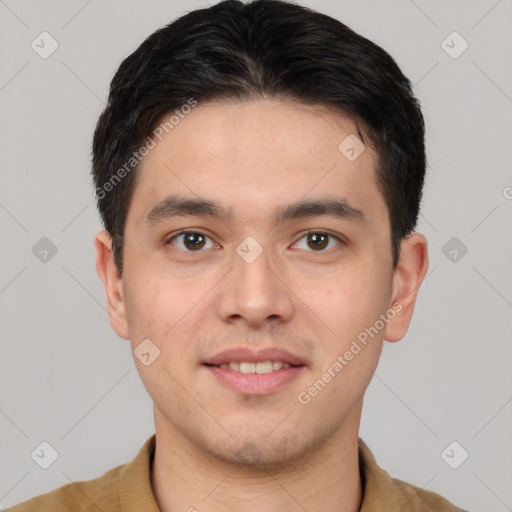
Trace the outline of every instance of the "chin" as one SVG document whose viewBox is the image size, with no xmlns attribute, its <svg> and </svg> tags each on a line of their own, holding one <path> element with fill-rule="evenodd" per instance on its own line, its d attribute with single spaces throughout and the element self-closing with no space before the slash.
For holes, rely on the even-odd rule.
<svg viewBox="0 0 512 512">
<path fill-rule="evenodd" d="M 279 440 L 278 444 L 263 438 L 261 441 L 245 441 L 237 439 L 235 445 L 231 447 L 227 446 L 217 446 L 209 448 L 210 454 L 222 461 L 235 466 L 241 469 L 246 469 L 252 472 L 256 471 L 267 472 L 270 470 L 277 470 L 289 466 L 303 458 L 303 450 L 299 447 L 291 443 L 286 439 Z"/>
<path fill-rule="evenodd" d="M 302 465 L 308 456 L 315 456 L 320 446 L 326 442 L 329 436 L 329 432 L 322 432 L 320 428 L 316 430 L 316 435 L 312 436 L 314 430 L 302 428 L 296 424 L 285 429 L 283 425 L 276 427 L 275 422 L 271 428 L 262 429 L 256 432 L 253 424 L 252 432 L 248 429 L 229 430 L 233 433 L 233 437 L 224 436 L 224 440 L 203 439 L 203 449 L 219 460 L 231 465 L 237 466 L 241 470 L 246 469 L 251 472 L 259 472 L 266 473 L 292 467 L 298 464 Z"/>
</svg>

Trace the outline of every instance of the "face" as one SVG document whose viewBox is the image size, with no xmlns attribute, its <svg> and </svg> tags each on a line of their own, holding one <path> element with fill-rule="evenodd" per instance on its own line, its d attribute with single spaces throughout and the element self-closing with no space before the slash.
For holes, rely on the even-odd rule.
<svg viewBox="0 0 512 512">
<path fill-rule="evenodd" d="M 405 334 L 416 294 L 403 285 L 416 285 L 426 272 L 425 262 L 407 275 L 400 265 L 393 274 L 389 215 L 375 176 L 376 155 L 368 145 L 357 158 L 338 147 L 349 135 L 357 134 L 357 125 L 346 117 L 308 106 L 268 100 L 264 101 L 198 104 L 151 150 L 142 163 L 126 221 L 123 277 L 115 273 L 107 238 L 97 237 L 98 268 L 107 289 L 112 325 L 119 335 L 130 340 L 133 351 L 144 341 L 147 362 L 159 354 L 148 366 L 134 357 L 140 376 L 154 403 L 156 427 L 215 458 L 233 463 L 276 467 L 305 457 L 348 430 L 357 431 L 363 394 L 377 364 L 384 338 L 394 341 Z M 403 305 L 391 306 L 403 297 Z"/>
</svg>

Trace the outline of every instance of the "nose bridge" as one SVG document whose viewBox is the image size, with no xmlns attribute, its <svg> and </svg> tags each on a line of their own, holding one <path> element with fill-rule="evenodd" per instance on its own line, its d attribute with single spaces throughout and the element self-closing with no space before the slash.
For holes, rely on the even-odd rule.
<svg viewBox="0 0 512 512">
<path fill-rule="evenodd" d="M 282 282 L 278 267 L 275 263 L 270 249 L 264 249 L 253 237 L 247 237 L 237 247 L 233 255 L 233 267 L 225 284 L 219 298 L 218 312 L 226 322 L 234 318 L 242 317 L 250 324 L 254 325 L 276 317 L 286 319 L 291 315 L 293 308 L 289 291 Z"/>
<path fill-rule="evenodd" d="M 273 263 L 270 249 L 265 249 L 251 237 L 247 237 L 236 249 L 236 255 L 234 258 L 234 271 L 237 279 L 246 287 L 251 288 L 251 286 L 255 292 L 258 287 L 264 286 L 268 287 L 275 277 L 275 271 L 272 269 Z"/>
</svg>

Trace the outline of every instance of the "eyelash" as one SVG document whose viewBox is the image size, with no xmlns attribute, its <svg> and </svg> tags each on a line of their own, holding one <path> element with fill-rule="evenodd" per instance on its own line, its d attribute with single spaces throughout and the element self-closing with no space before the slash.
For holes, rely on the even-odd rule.
<svg viewBox="0 0 512 512">
<path fill-rule="evenodd" d="M 172 245 L 173 240 L 183 235 L 190 234 L 197 234 L 205 237 L 211 240 L 215 244 L 211 238 L 207 235 L 199 231 L 188 230 L 186 231 L 182 231 L 172 236 L 165 241 L 165 245 Z M 317 234 L 326 235 L 337 240 L 340 244 L 344 244 L 344 241 L 339 237 L 329 232 L 315 230 L 311 230 L 304 233 L 294 244 L 311 234 Z M 200 249 L 196 251 L 192 251 L 184 249 L 179 249 L 189 253 L 200 252 L 204 252 L 204 250 Z M 324 253 L 330 251 L 323 249 L 318 251 L 314 251 L 312 250 L 307 252 L 320 253 Z"/>
</svg>

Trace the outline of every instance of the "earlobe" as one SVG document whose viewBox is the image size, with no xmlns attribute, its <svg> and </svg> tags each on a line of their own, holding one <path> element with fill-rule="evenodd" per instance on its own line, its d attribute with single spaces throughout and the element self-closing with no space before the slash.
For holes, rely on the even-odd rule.
<svg viewBox="0 0 512 512">
<path fill-rule="evenodd" d="M 391 342 L 399 341 L 404 337 L 409 327 L 420 286 L 428 270 L 428 245 L 426 237 L 420 233 L 414 233 L 402 239 L 400 257 L 393 278 L 393 291 L 391 300 L 391 304 L 398 304 L 400 309 L 393 319 L 390 320 L 386 327 L 384 339 Z"/>
<path fill-rule="evenodd" d="M 110 234 L 104 230 L 98 233 L 95 238 L 96 256 L 96 266 L 97 272 L 103 284 L 106 293 L 108 310 L 111 325 L 115 332 L 121 337 L 125 339 L 129 339 L 129 334 L 125 304 L 122 277 L 118 272 L 114 260 L 112 250 L 112 240 Z"/>
</svg>

